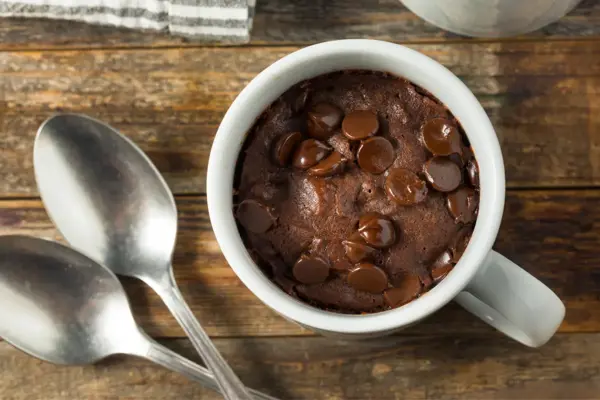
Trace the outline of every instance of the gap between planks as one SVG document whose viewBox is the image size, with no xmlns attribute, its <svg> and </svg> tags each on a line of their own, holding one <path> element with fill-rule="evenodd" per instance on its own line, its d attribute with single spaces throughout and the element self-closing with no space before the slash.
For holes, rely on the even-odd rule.
<svg viewBox="0 0 600 400">
<path fill-rule="evenodd" d="M 172 45 L 123 46 L 89 47 L 80 46 L 70 47 L 66 46 L 62 47 L 45 47 L 33 48 L 29 47 L 25 48 L 16 47 L 12 48 L 0 49 L 0 53 L 25 53 L 48 52 L 58 53 L 65 52 L 91 52 L 128 51 L 133 52 L 137 51 L 166 50 L 194 50 L 206 48 L 211 49 L 221 49 L 225 48 L 234 49 L 271 48 L 301 48 L 328 41 L 305 42 L 280 42 L 276 43 L 262 42 L 252 42 L 244 44 L 235 44 L 201 43 L 185 45 L 180 44 Z M 416 45 L 422 46 L 431 45 L 460 45 L 471 44 L 475 45 L 486 44 L 539 43 L 543 43 L 596 42 L 600 40 L 600 36 L 591 36 L 587 37 L 523 37 L 501 38 L 490 39 L 488 38 L 472 38 L 468 37 L 445 39 L 419 40 L 394 41 L 390 40 L 382 40 L 389 42 L 407 46 Z M 340 40 L 347 39 L 371 39 L 368 37 L 363 38 L 340 38 Z"/>
</svg>

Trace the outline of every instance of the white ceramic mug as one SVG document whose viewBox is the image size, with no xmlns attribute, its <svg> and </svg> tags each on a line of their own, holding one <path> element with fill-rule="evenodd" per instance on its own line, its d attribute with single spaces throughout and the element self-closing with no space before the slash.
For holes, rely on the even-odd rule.
<svg viewBox="0 0 600 400">
<path fill-rule="evenodd" d="M 564 317 L 565 309 L 558 297 L 546 286 L 515 264 L 492 250 L 502 217 L 505 195 L 505 182 L 503 161 L 496 133 L 482 107 L 470 90 L 450 71 L 427 56 L 400 45 L 372 40 L 344 40 L 322 43 L 299 50 L 277 61 L 254 78 L 235 100 L 226 114 L 217 132 L 210 155 L 207 178 L 208 209 L 216 238 L 227 261 L 246 286 L 268 306 L 286 318 L 315 331 L 328 335 L 363 338 L 385 335 L 417 322 L 433 313 L 453 299 L 475 315 L 521 343 L 534 347 L 544 344 L 556 331 Z M 349 69 L 381 70 L 405 78 L 428 91 L 445 104 L 462 125 L 474 150 L 480 167 L 480 205 L 476 226 L 466 251 L 451 273 L 438 285 L 421 297 L 399 308 L 383 312 L 365 315 L 348 315 L 321 310 L 308 305 L 286 294 L 265 276 L 251 258 L 240 236 L 233 214 L 233 181 L 238 155 L 248 132 L 262 112 L 285 91 L 298 82 L 329 72 Z"/>
<path fill-rule="evenodd" d="M 537 30 L 559 19 L 573 9 L 582 0 L 400 0 L 413 12 L 425 20 L 444 29 L 464 35 L 484 37 L 498 37 L 516 35 Z"/>
</svg>

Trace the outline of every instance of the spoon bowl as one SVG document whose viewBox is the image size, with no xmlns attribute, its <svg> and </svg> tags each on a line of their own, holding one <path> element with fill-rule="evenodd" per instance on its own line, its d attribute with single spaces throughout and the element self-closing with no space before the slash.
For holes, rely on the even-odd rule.
<svg viewBox="0 0 600 400">
<path fill-rule="evenodd" d="M 177 233 L 177 213 L 174 199 L 165 181 L 145 154 L 124 136 L 115 132 L 113 128 L 91 118 L 79 115 L 67 114 L 53 117 L 44 122 L 39 129 L 34 146 L 34 161 L 36 180 L 45 206 L 53 221 L 72 246 L 105 265 L 117 274 L 145 279 L 155 279 L 168 273 Z"/>
<path fill-rule="evenodd" d="M 53 242 L 22 236 L 1 236 L 0 241 L 0 304 L 9 305 L 0 307 L 0 336 L 16 347 L 38 358 L 57 364 L 85 364 L 94 363 L 114 353 L 139 351 L 141 334 L 131 314 L 127 298 L 114 274 L 83 255 Z"/>
</svg>

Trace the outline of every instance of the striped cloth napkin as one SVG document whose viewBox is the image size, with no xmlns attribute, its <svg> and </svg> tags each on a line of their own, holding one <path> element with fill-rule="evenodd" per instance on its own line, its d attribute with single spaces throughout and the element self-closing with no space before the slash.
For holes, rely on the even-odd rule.
<svg viewBox="0 0 600 400">
<path fill-rule="evenodd" d="M 245 42 L 249 40 L 256 0 L 0 0 L 0 17 L 28 17 L 83 21 L 94 24 L 111 25 L 137 29 L 147 29 L 158 30 L 202 40 L 217 41 Z"/>
</svg>

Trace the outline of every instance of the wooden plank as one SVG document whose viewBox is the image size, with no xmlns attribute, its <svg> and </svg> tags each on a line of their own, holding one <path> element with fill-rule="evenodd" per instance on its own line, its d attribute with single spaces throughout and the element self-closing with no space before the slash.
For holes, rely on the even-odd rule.
<svg viewBox="0 0 600 400">
<path fill-rule="evenodd" d="M 33 139 L 38 126 L 48 116 L 59 110 L 87 113 L 116 126 L 140 145 L 150 156 L 164 174 L 174 193 L 202 193 L 205 188 L 205 170 L 212 140 L 220 120 L 239 91 L 260 71 L 274 61 L 298 48 L 221 48 L 154 50 L 112 50 L 0 53 L 0 196 L 36 196 L 31 159 Z M 492 43 L 412 46 L 444 64 L 460 76 L 479 98 L 496 126 L 504 152 L 509 187 L 594 186 L 600 184 L 600 65 L 597 61 L 600 54 L 600 41 L 550 42 Z"/>
<path fill-rule="evenodd" d="M 440 42 L 462 40 L 459 36 L 446 32 L 424 21 L 408 10 L 397 0 L 380 0 L 376 2 L 359 0 L 331 0 L 325 1 L 303 0 L 258 0 L 252 38 L 253 44 L 302 44 L 346 38 L 370 38 L 406 42 Z M 197 42 L 159 32 L 131 30 L 73 22 L 36 19 L 0 19 L 0 50 L 132 47 L 194 47 L 202 44 Z M 546 39 L 584 37 L 597 37 L 600 33 L 600 7 L 595 0 L 586 0 L 573 11 L 557 22 L 531 34 L 525 35 L 519 38 L 542 38 Z"/>
<path fill-rule="evenodd" d="M 560 334 L 542 349 L 532 350 L 495 334 L 483 335 L 457 335 L 451 334 L 399 336 L 365 342 L 341 342 L 319 337 L 297 338 L 245 338 L 216 340 L 216 344 L 245 383 L 284 400 L 304 399 L 389 400 L 454 399 L 596 399 L 600 390 L 600 375 L 597 364 L 600 357 L 600 334 Z M 0 388 L 3 400 L 56 399 L 184 399 L 221 399 L 218 395 L 186 379 L 147 362 L 129 357 L 112 358 L 94 366 L 74 367 L 55 366 L 30 357 L 0 342 L 0 367 L 3 372 Z M 165 343 L 187 357 L 198 360 L 187 341 L 178 339 Z"/>
<path fill-rule="evenodd" d="M 600 229 L 600 191 L 525 191 L 509 192 L 504 219 L 496 249 L 515 261 L 556 291 L 566 304 L 567 309 L 566 318 L 560 330 L 564 332 L 600 332 L 600 314 L 594 311 L 600 309 L 600 256 L 597 250 L 598 236 Z M 233 337 L 252 335 L 262 336 L 305 335 L 310 333 L 278 316 L 253 296 L 237 278 L 224 260 L 211 231 L 204 197 L 185 197 L 178 199 L 180 229 L 174 261 L 175 273 L 185 298 L 211 335 Z M 0 200 L 0 234 L 27 234 L 57 239 L 58 234 L 46 216 L 39 201 L 35 200 L 20 201 Z M 157 297 L 139 281 L 125 280 L 138 321 L 152 335 L 165 337 L 182 336 L 181 330 Z M 490 328 L 455 305 L 451 305 L 436 315 L 406 331 L 412 333 L 460 332 L 491 332 Z"/>
</svg>

